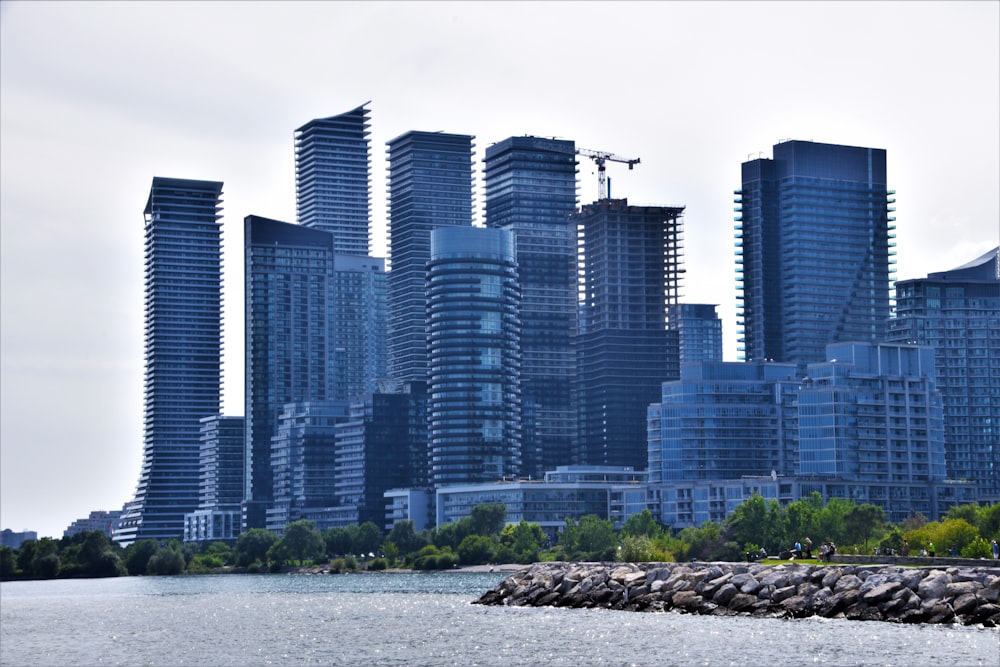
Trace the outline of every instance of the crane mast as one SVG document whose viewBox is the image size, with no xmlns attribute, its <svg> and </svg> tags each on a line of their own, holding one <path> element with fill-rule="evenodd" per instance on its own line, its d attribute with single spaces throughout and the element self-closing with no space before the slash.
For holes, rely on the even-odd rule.
<svg viewBox="0 0 1000 667">
<path fill-rule="evenodd" d="M 630 171 L 635 165 L 640 163 L 640 158 L 625 158 L 609 152 L 580 148 L 576 148 L 576 154 L 591 158 L 597 166 L 598 172 L 598 199 L 601 200 L 607 199 L 609 195 L 608 190 L 606 171 L 606 162 L 609 161 L 623 163 L 628 165 Z"/>
</svg>

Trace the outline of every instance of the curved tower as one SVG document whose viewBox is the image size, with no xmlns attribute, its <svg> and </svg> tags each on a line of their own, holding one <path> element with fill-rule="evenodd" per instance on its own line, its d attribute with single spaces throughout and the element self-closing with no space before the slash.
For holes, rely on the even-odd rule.
<svg viewBox="0 0 1000 667">
<path fill-rule="evenodd" d="M 429 376 L 428 397 L 430 476 L 434 486 L 491 482 L 520 474 L 521 427 L 519 294 L 513 237 L 507 230 L 472 227 L 444 227 L 431 231 L 430 261 L 427 270 L 427 315 Z"/>
</svg>

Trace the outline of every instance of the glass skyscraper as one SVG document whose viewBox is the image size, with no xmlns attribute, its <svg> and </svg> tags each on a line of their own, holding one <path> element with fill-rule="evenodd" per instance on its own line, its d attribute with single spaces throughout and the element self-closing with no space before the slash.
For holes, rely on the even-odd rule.
<svg viewBox="0 0 1000 667">
<path fill-rule="evenodd" d="M 332 301 L 334 334 L 333 357 L 334 379 L 334 397 L 339 400 L 350 400 L 358 396 L 375 391 L 377 379 L 387 378 L 388 368 L 387 315 L 387 291 L 388 275 L 384 268 L 385 260 L 381 258 L 336 255 L 334 259 L 334 296 Z"/>
<path fill-rule="evenodd" d="M 933 273 L 924 278 L 896 282 L 896 316 L 888 322 L 888 337 L 891 341 L 917 343 L 935 348 L 937 386 L 943 397 L 947 477 L 953 480 L 968 480 L 974 482 L 981 502 L 1000 502 L 1000 265 L 996 248 L 962 266 L 948 271 Z"/>
<path fill-rule="evenodd" d="M 334 236 L 334 246 L 336 254 L 365 256 L 370 254 L 370 191 L 369 110 L 366 104 L 348 112 L 327 118 L 312 120 L 295 131 L 296 189 L 297 222 L 302 226 L 332 232 Z"/>
<path fill-rule="evenodd" d="M 677 331 L 679 340 L 679 360 L 681 364 L 708 361 L 723 361 L 722 342 L 722 323 L 718 316 L 715 305 L 704 304 L 680 303 L 668 308 L 669 329 Z"/>
<path fill-rule="evenodd" d="M 577 339 L 578 374 L 579 448 L 575 462 L 586 465 L 630 466 L 645 470 L 647 462 L 646 406 L 658 400 L 662 382 L 679 378 L 678 333 L 667 329 L 667 308 L 677 303 L 682 267 L 682 207 L 630 206 L 626 199 L 606 199 L 584 206 L 572 219 L 578 230 L 578 264 L 580 271 L 579 333 Z"/>
<path fill-rule="evenodd" d="M 521 296 L 522 399 L 525 418 L 522 436 L 522 475 L 540 479 L 546 471 L 571 462 L 576 429 L 576 417 L 572 391 L 575 374 L 576 284 L 576 229 L 569 219 L 577 204 L 577 166 L 574 141 L 524 136 L 509 138 L 487 147 L 485 153 L 485 222 L 487 227 L 509 230 L 514 234 Z"/>
<path fill-rule="evenodd" d="M 756 159 L 742 164 L 742 187 L 737 192 L 737 270 L 740 299 L 738 309 L 743 359 L 756 361 L 769 360 L 806 363 L 823 361 L 827 343 L 846 341 L 881 341 L 890 311 L 889 289 L 893 260 L 892 191 L 887 190 L 885 150 L 797 141 L 789 141 L 773 146 L 773 159 Z"/>
<path fill-rule="evenodd" d="M 426 265 L 430 257 L 430 234 L 432 229 L 445 226 L 471 226 L 473 205 L 473 136 L 411 131 L 388 142 L 389 202 L 389 248 L 391 265 L 388 280 L 389 373 L 394 379 L 405 381 L 427 381 L 426 299 L 425 294 Z"/>
<path fill-rule="evenodd" d="M 521 463 L 520 324 L 518 317 L 519 295 L 513 235 L 505 230 L 471 227 L 442 227 L 431 232 L 430 260 L 427 272 L 427 305 L 429 374 L 428 391 L 430 478 L 435 487 L 496 481 L 519 476 Z"/>
<path fill-rule="evenodd" d="M 219 414 L 221 399 L 222 315 L 222 269 L 221 182 L 154 177 L 145 210 L 145 358 L 144 439 L 143 463 L 134 499 L 126 505 L 115 540 L 126 545 L 143 538 L 162 540 L 182 537 L 185 514 L 198 509 L 202 418 Z"/>
<path fill-rule="evenodd" d="M 332 400 L 334 396 L 334 336 L 332 312 L 334 269 L 334 233 L 250 215 L 245 218 L 245 296 L 246 378 L 245 382 L 246 450 L 245 495 L 243 529 L 265 527 L 265 516 L 273 500 L 274 486 L 271 445 L 278 428 L 278 417 L 286 404 Z"/>
</svg>

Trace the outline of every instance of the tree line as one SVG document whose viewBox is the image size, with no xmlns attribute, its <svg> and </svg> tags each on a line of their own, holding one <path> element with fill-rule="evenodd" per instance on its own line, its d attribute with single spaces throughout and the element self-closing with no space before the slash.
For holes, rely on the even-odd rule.
<svg viewBox="0 0 1000 667">
<path fill-rule="evenodd" d="M 538 523 L 507 523 L 505 505 L 478 504 L 468 517 L 439 527 L 417 531 L 412 521 L 397 522 L 387 534 L 374 523 L 318 531 L 311 520 L 299 520 L 287 525 L 281 536 L 264 529 L 250 529 L 235 541 L 204 544 L 144 539 L 123 548 L 101 531 L 90 531 L 59 539 L 46 537 L 25 542 L 17 549 L 0 547 L 0 580 L 228 572 L 275 572 L 297 567 L 322 567 L 332 572 L 387 569 L 436 570 L 491 563 L 531 563 L 539 561 L 736 561 L 763 549 L 774 555 L 790 550 L 795 542 L 834 542 L 839 553 L 901 553 L 907 545 L 912 556 L 926 551 L 969 558 L 991 558 L 991 540 L 1000 540 L 1000 504 L 981 506 L 974 504 L 951 507 L 940 521 L 929 521 L 918 513 L 898 525 L 888 523 L 881 507 L 834 498 L 824 502 L 818 493 L 786 505 L 755 495 L 743 502 L 725 521 L 673 530 L 658 523 L 648 509 L 629 518 L 618 531 L 609 520 L 592 515 L 567 520 L 552 542 Z"/>
</svg>

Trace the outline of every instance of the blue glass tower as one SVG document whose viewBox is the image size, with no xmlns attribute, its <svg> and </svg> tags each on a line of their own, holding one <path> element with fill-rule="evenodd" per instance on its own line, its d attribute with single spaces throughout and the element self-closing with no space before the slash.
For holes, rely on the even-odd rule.
<svg viewBox="0 0 1000 667">
<path fill-rule="evenodd" d="M 427 273 L 427 306 L 429 371 L 428 392 L 430 475 L 434 487 L 496 481 L 519 474 L 521 464 L 520 325 L 518 317 L 519 295 L 513 237 L 509 231 L 471 227 L 442 227 L 431 232 L 430 260 Z"/>
<path fill-rule="evenodd" d="M 807 363 L 823 361 L 827 343 L 882 340 L 890 309 L 889 290 L 893 250 L 891 192 L 886 189 L 886 151 L 792 140 L 773 146 L 773 159 L 757 159 L 742 164 L 742 188 L 737 193 L 737 265 L 742 352 L 745 360 L 770 360 Z"/>
<path fill-rule="evenodd" d="M 348 400 L 375 391 L 377 379 L 388 377 L 387 312 L 388 275 L 384 268 L 385 260 L 380 258 L 340 255 L 334 257 L 334 297 L 332 301 L 332 316 L 334 331 L 333 359 L 334 373 L 334 397 L 339 400 Z"/>
<path fill-rule="evenodd" d="M 889 320 L 888 338 L 893 341 L 916 343 L 934 348 L 937 384 L 943 398 L 947 475 L 949 479 L 974 481 L 981 502 L 1000 502 L 1000 263 L 1000 250 L 994 249 L 964 265 L 953 270 L 928 274 L 927 278 L 899 281 L 896 285 L 896 316 Z"/>
<path fill-rule="evenodd" d="M 143 463 L 134 499 L 127 504 L 115 539 L 125 545 L 144 538 L 159 539 L 181 538 L 184 528 L 184 514 L 196 510 L 199 504 L 199 480 L 202 418 L 219 414 L 221 398 L 222 311 L 222 271 L 221 182 L 155 177 L 145 206 L 145 345 L 144 450 Z"/>
<path fill-rule="evenodd" d="M 471 226 L 473 203 L 473 136 L 411 131 L 388 142 L 389 200 L 389 246 L 391 265 L 388 280 L 389 371 L 392 378 L 403 381 L 427 381 L 426 299 L 425 292 L 426 265 L 430 257 L 430 234 L 432 229 L 445 226 Z"/>
<path fill-rule="evenodd" d="M 336 254 L 365 256 L 370 254 L 370 195 L 369 102 L 355 109 L 333 117 L 312 120 L 295 131 L 296 191 L 297 221 L 302 226 L 333 232 Z"/>
<path fill-rule="evenodd" d="M 682 270 L 682 207 L 630 206 L 625 199 L 605 199 L 583 207 L 572 219 L 578 230 L 578 264 L 581 268 L 579 331 L 577 339 L 578 370 L 579 450 L 576 462 L 587 465 L 628 466 L 643 470 L 647 464 L 646 410 L 649 404 L 658 400 L 662 382 L 679 377 L 678 332 L 667 329 L 667 308 L 676 304 Z"/>
<path fill-rule="evenodd" d="M 715 305 L 703 304 L 680 303 L 668 308 L 669 329 L 677 331 L 679 340 L 679 360 L 681 364 L 708 361 L 722 361 L 722 323 L 717 314 Z"/>
<path fill-rule="evenodd" d="M 277 433 L 279 415 L 287 404 L 334 399 L 334 371 L 332 302 L 334 291 L 334 234 L 252 215 L 245 218 L 245 286 L 246 386 L 245 390 L 246 442 L 245 494 L 243 528 L 265 528 L 266 513 L 273 501 L 274 485 L 271 451 L 272 439 Z"/>
<path fill-rule="evenodd" d="M 576 418 L 572 392 L 576 369 L 575 342 L 577 297 L 576 288 L 576 230 L 569 217 L 576 210 L 577 194 L 575 146 L 573 141 L 524 136 L 509 138 L 487 147 L 485 154 L 485 221 L 487 227 L 509 230 L 514 234 L 521 296 L 522 401 L 525 419 L 522 434 L 522 475 L 541 479 L 546 471 L 571 462 L 576 430 Z"/>
</svg>

